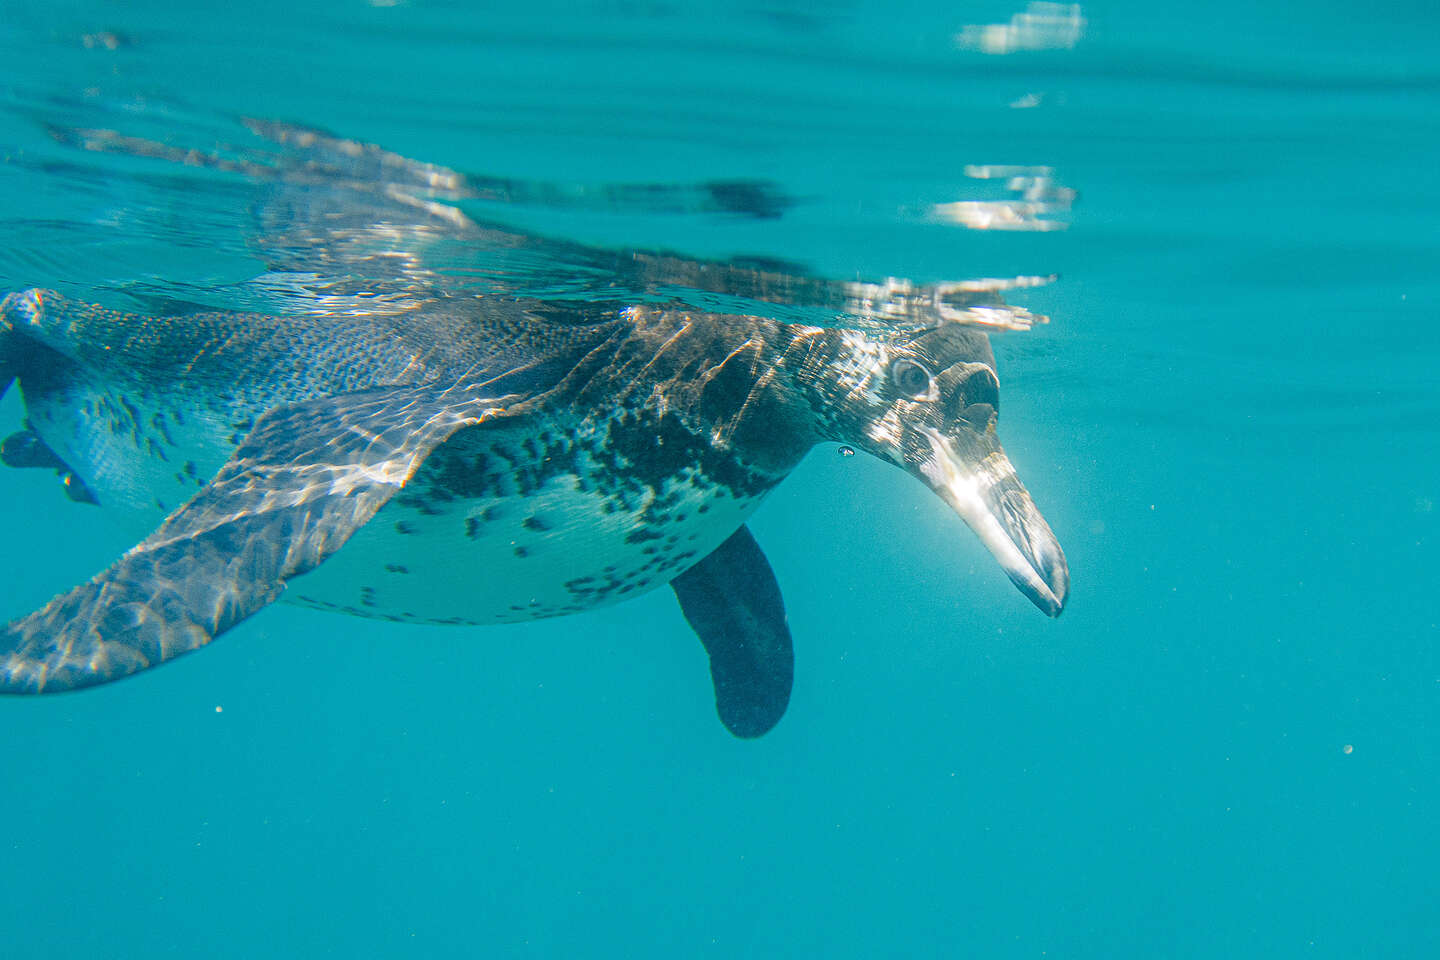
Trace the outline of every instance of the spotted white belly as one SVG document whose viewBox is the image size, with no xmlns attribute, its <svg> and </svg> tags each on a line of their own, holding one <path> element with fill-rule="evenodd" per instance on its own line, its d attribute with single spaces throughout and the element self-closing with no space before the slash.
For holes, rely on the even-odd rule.
<svg viewBox="0 0 1440 960">
<path fill-rule="evenodd" d="M 667 582 L 717 548 L 757 507 L 769 484 L 747 484 L 740 492 L 679 457 L 662 470 L 639 471 L 607 443 L 615 423 L 582 419 L 541 432 L 527 424 L 487 427 L 440 446 L 405 487 L 322 566 L 289 582 L 282 600 L 364 616 L 412 622 L 476 624 L 526 620 L 575 612 L 630 598 Z M 46 443 L 92 487 L 106 513 L 138 541 L 204 486 L 234 450 L 254 422 L 192 397 L 124 395 L 73 383 L 31 398 L 31 421 Z"/>
<path fill-rule="evenodd" d="M 310 606 L 406 622 L 478 624 L 517 621 L 567 614 L 627 599 L 666 583 L 718 547 L 755 510 L 762 495 L 741 496 L 690 471 L 677 475 L 656 490 L 648 487 L 623 504 L 583 481 L 588 471 L 605 467 L 585 457 L 578 472 L 559 472 L 528 493 L 458 500 L 442 506 L 392 501 L 324 565 L 290 583 L 284 599 Z"/>
</svg>

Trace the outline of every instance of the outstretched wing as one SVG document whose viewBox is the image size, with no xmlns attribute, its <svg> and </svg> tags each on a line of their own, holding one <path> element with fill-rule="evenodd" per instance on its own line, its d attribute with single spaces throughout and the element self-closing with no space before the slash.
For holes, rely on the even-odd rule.
<svg viewBox="0 0 1440 960">
<path fill-rule="evenodd" d="M 280 408 L 265 415 L 210 484 L 107 570 L 0 631 L 0 692 L 47 692 L 82 687 L 118 679 L 195 649 L 278 598 L 288 580 L 312 569 L 336 551 L 408 481 L 425 457 L 456 430 L 504 413 L 505 404 L 521 399 L 485 397 L 474 388 L 422 386 L 365 391 Z"/>
</svg>

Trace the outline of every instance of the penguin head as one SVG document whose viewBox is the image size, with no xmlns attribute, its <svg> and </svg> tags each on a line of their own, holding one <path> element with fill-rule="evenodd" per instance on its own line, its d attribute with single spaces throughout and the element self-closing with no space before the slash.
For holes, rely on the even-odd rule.
<svg viewBox="0 0 1440 960">
<path fill-rule="evenodd" d="M 998 440 L 999 380 L 988 337 L 973 328 L 951 324 L 919 332 L 880 339 L 859 331 L 836 331 L 836 346 L 824 375 L 822 410 L 817 411 L 821 437 L 857 448 L 897 465 L 927 485 L 972 528 L 1018 588 L 1049 616 L 1059 616 L 1068 595 L 1068 567 L 1056 538 L 1019 479 Z"/>
</svg>

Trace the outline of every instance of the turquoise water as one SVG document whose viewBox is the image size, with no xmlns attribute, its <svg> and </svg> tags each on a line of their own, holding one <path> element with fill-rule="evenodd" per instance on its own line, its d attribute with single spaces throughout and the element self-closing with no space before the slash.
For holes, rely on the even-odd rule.
<svg viewBox="0 0 1440 960">
<path fill-rule="evenodd" d="M 410 628 L 274 606 L 198 654 L 129 681 L 70 696 L 0 700 L 0 924 L 4 958 L 206 956 L 1429 957 L 1440 951 L 1440 668 L 1435 553 L 1440 537 L 1440 18 L 1429 4 L 1158 7 L 1112 1 L 1050 11 L 1038 26 L 1007 4 L 531 3 L 498 13 L 456 3 L 250 3 L 219 11 L 169 3 L 0 5 L 0 290 L 45 285 L 111 305 L 244 302 L 261 267 L 245 235 L 263 191 L 253 175 L 82 147 L 81 129 L 248 157 L 261 146 L 238 118 L 291 120 L 472 174 L 555 188 L 465 207 L 517 227 L 596 246 L 783 258 L 832 279 L 1061 275 L 1057 283 L 1008 295 L 1052 323 L 998 337 L 1005 446 L 1068 553 L 1074 594 L 1058 622 L 1033 610 L 949 509 L 899 470 L 818 448 L 751 522 L 786 592 L 798 663 L 789 715 L 761 741 L 734 741 L 716 721 L 703 653 L 664 591 L 580 617 L 485 629 Z M 1 471 L 3 616 L 19 616 L 106 564 L 130 543 L 39 471 Z M 677 184 L 761 180 L 789 202 L 775 218 L 611 203 L 573 184 Z M 1004 177 L 978 178 L 985 164 L 1029 167 L 1045 208 L 1028 220 Z M 1030 230 L 975 229 L 957 217 L 1006 210 Z M 0 433 L 17 429 L 22 409 L 14 391 L 0 403 Z"/>
</svg>

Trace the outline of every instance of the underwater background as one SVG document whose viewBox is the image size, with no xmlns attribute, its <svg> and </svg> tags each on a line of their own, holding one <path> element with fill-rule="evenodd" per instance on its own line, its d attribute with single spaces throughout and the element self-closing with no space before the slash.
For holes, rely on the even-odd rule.
<svg viewBox="0 0 1440 960">
<path fill-rule="evenodd" d="M 0 2 L 0 291 L 43 285 L 126 310 L 163 300 L 224 306 L 262 267 L 241 236 L 256 189 L 245 173 L 184 164 L 184 146 L 254 145 L 245 116 L 299 123 L 516 187 L 465 208 L 517 227 L 596 246 L 784 259 L 832 279 L 1060 276 L 1006 296 L 1052 322 L 997 336 L 1004 445 L 1068 555 L 1074 588 L 1066 614 L 1050 622 L 1017 593 L 961 521 L 920 483 L 879 462 L 818 447 L 750 522 L 784 587 L 798 661 L 789 715 L 760 741 L 736 741 L 717 722 L 704 654 L 667 590 L 581 616 L 490 629 L 409 627 L 273 606 L 194 657 L 83 694 L 0 700 L 0 957 L 65 957 L 1430 957 L 1440 955 L 1440 513 L 1440 11 L 1431 3 L 1020 4 L 1007 2 L 398 2 Z M 18 617 L 105 566 L 132 542 L 43 471 L 0 471 L 0 617 Z M 763 181 L 784 202 L 765 216 L 617 203 L 575 184 L 677 184 Z M 95 129 L 178 146 L 165 158 L 86 149 Z M 0 435 L 20 428 L 20 396 L 0 401 Z"/>
</svg>

